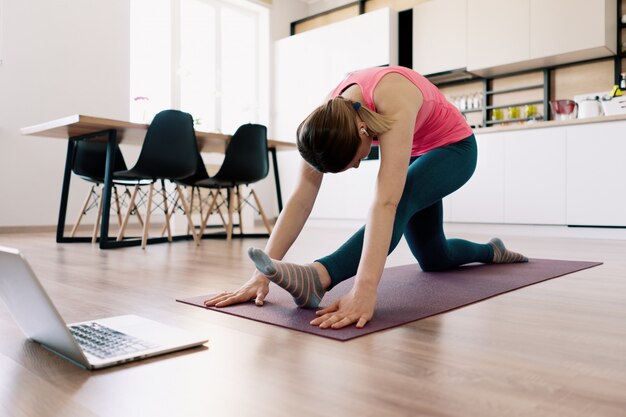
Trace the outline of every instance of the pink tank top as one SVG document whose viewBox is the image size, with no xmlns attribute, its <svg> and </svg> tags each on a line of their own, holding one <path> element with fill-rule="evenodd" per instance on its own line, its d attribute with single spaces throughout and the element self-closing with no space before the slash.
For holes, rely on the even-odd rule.
<svg viewBox="0 0 626 417">
<path fill-rule="evenodd" d="M 373 98 L 374 91 L 378 83 L 387 73 L 399 73 L 412 82 L 423 94 L 423 103 L 416 118 L 411 156 L 420 156 L 433 149 L 457 142 L 470 136 L 473 132 L 458 109 L 446 100 L 445 96 L 429 81 L 425 77 L 406 67 L 393 66 L 389 67 L 376 67 L 352 72 L 330 93 L 333 98 L 339 95 L 350 86 L 355 84 L 360 87 L 367 107 L 373 111 L 377 111 Z"/>
</svg>

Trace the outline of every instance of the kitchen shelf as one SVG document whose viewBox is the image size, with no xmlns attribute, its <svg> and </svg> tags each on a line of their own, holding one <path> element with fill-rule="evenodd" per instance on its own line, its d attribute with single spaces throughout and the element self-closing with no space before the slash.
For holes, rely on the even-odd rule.
<svg viewBox="0 0 626 417">
<path fill-rule="evenodd" d="M 533 85 L 527 86 L 500 90 L 488 91 L 485 93 L 489 95 L 502 94 L 523 91 L 534 89 L 540 89 L 544 88 L 544 84 L 537 84 Z"/>
<path fill-rule="evenodd" d="M 462 115 L 463 114 L 467 113 L 482 112 L 483 109 L 481 108 L 477 108 L 479 109 L 471 109 L 461 110 Z"/>
<path fill-rule="evenodd" d="M 504 108 L 515 107 L 519 107 L 527 105 L 535 105 L 542 104 L 545 102 L 542 100 L 535 100 L 533 101 L 521 102 L 509 104 L 493 106 L 488 106 L 487 105 L 486 110 L 490 110 Z"/>
<path fill-rule="evenodd" d="M 486 121 L 487 126 L 488 125 L 494 125 L 508 123 L 517 123 L 521 122 L 538 121 L 543 121 L 543 119 L 531 118 L 514 118 L 516 119 L 496 120 L 490 120 Z"/>
</svg>

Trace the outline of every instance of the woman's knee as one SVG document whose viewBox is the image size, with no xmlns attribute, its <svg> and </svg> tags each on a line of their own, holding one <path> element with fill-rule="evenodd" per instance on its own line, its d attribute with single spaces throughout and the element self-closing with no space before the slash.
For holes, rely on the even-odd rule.
<svg viewBox="0 0 626 417">
<path fill-rule="evenodd" d="M 449 269 L 451 268 L 450 262 L 444 260 L 436 259 L 417 259 L 421 269 L 425 272 L 437 272 Z"/>
</svg>

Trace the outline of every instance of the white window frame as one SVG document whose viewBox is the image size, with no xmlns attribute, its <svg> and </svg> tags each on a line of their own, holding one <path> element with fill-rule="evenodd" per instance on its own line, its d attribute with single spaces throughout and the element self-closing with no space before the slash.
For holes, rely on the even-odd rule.
<svg viewBox="0 0 626 417">
<path fill-rule="evenodd" d="M 261 5 L 255 2 L 244 0 L 198 0 L 216 7 L 216 27 L 215 50 L 216 58 L 214 62 L 216 73 L 216 92 L 214 96 L 215 112 L 215 126 L 211 128 L 217 132 L 223 131 L 222 120 L 222 110 L 221 77 L 222 73 L 221 50 L 223 44 L 220 27 L 222 23 L 220 17 L 222 8 L 234 9 L 239 12 L 255 17 L 255 55 L 254 59 L 258 69 L 254 72 L 256 90 L 250 93 L 254 96 L 255 107 L 252 116 L 253 121 L 267 125 L 269 121 L 270 106 L 269 91 L 269 11 L 266 5 Z M 182 0 L 170 0 L 171 45 L 170 58 L 170 108 L 181 109 L 181 86 L 179 73 L 181 54 L 181 24 L 180 13 Z M 265 22 L 262 21 L 261 13 L 266 13 Z M 265 28 L 260 27 L 265 23 Z"/>
</svg>

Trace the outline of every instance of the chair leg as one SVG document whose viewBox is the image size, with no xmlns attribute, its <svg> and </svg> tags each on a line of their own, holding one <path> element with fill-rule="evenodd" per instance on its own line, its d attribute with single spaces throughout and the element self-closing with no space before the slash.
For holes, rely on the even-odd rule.
<svg viewBox="0 0 626 417">
<path fill-rule="evenodd" d="M 214 209 L 214 207 L 217 208 L 217 198 L 219 194 L 219 191 L 216 191 L 215 195 L 213 195 L 213 191 L 209 191 L 210 194 L 213 198 L 206 213 L 206 216 L 203 217 L 201 212 L 201 225 L 200 232 L 199 234 L 200 238 L 204 235 L 204 231 L 206 227 L 208 220 Z M 221 216 L 221 211 L 220 214 Z"/>
<path fill-rule="evenodd" d="M 242 205 L 241 190 L 241 186 L 236 186 L 238 187 L 235 187 L 237 194 L 237 210 L 238 214 L 239 226 L 240 233 L 244 233 L 243 227 L 242 214 Z"/>
<path fill-rule="evenodd" d="M 229 189 L 229 194 L 228 215 L 227 240 L 227 241 L 231 241 L 232 239 L 233 225 L 233 221 L 234 199 L 234 189 Z"/>
<path fill-rule="evenodd" d="M 152 206 L 152 202 L 154 187 L 154 183 L 151 183 L 149 187 L 146 216 L 145 218 L 143 230 L 141 246 L 144 250 L 146 247 L 148 235 L 148 231 L 151 213 Z"/>
<path fill-rule="evenodd" d="M 102 192 L 100 194 L 100 199 L 97 211 L 97 216 L 96 220 L 94 224 L 92 235 L 92 242 L 93 244 L 97 243 L 98 231 L 98 227 L 100 223 L 102 212 L 103 207 L 103 203 Z"/>
<path fill-rule="evenodd" d="M 250 193 L 254 198 L 256 205 L 260 213 L 263 220 L 265 226 L 268 232 L 269 235 L 270 233 L 271 235 L 272 229 L 268 220 L 261 205 L 257 195 L 256 194 L 253 188 Z"/>
<path fill-rule="evenodd" d="M 217 211 L 219 216 L 220 216 L 222 223 L 225 229 L 227 228 L 227 222 L 223 215 L 221 210 L 219 209 L 219 205 L 217 205 L 216 208 Z M 216 197 L 219 195 L 224 203 L 226 201 L 223 196 L 222 191 L 220 188 L 217 192 Z"/>
<path fill-rule="evenodd" d="M 121 207 L 118 193 L 117 188 L 114 184 L 112 188 L 114 195 L 117 213 L 118 225 L 120 228 L 122 224 L 122 222 Z"/>
<path fill-rule="evenodd" d="M 187 193 L 188 195 L 190 194 L 189 200 L 190 210 L 193 211 L 194 205 L 194 194 L 195 196 L 194 190 L 196 187 L 191 186 L 191 191 Z M 190 228 L 188 223 L 187 228 L 187 234 L 190 234 Z M 198 195 L 199 207 L 201 200 L 200 195 Z M 187 190 L 186 186 L 185 189 L 186 190 Z M 200 208 L 200 212 L 201 214 L 201 210 Z"/>
<path fill-rule="evenodd" d="M 177 194 L 172 204 L 172 206 L 166 213 L 166 224 L 164 224 L 161 230 L 161 237 L 165 234 L 168 222 L 170 221 L 172 215 L 175 210 L 177 202 L 178 202 L 179 198 L 178 194 Z"/>
<path fill-rule="evenodd" d="M 137 217 L 138 222 L 141 227 L 143 227 L 143 220 L 140 214 L 137 206 L 131 203 L 129 205 L 129 210 L 131 211 L 134 209 L 135 214 Z M 126 188 L 125 192 L 130 198 L 131 194 L 131 193 Z"/>
<path fill-rule="evenodd" d="M 90 190 L 85 200 L 78 217 L 74 225 L 70 234 L 70 237 L 74 237 L 77 230 L 82 220 L 82 218 L 86 213 L 86 209 L 89 203 L 94 192 L 95 185 L 92 185 Z"/>
<path fill-rule="evenodd" d="M 121 227 L 119 231 L 117 236 L 116 241 L 120 241 L 123 239 L 126 227 L 127 227 L 128 221 L 132 211 L 133 211 L 134 204 L 139 187 L 140 186 L 135 186 L 130 198 L 129 203 L 129 207 L 127 212 L 125 216 Z M 135 211 L 137 212 L 137 210 L 135 207 Z"/>
<path fill-rule="evenodd" d="M 162 193 L 163 197 L 164 210 L 165 218 L 165 225 L 168 235 L 168 242 L 172 243 L 172 236 L 169 218 L 168 213 L 167 198 L 167 194 L 165 188 L 165 184 L 164 180 L 161 180 Z"/>
<path fill-rule="evenodd" d="M 191 231 L 192 236 L 194 240 L 198 246 L 200 245 L 200 241 L 195 232 L 195 227 L 192 220 L 190 211 L 188 206 L 181 189 L 180 185 L 177 184 L 176 187 L 182 206 L 183 204 L 183 209 L 185 212 L 188 222 L 192 230 Z"/>
</svg>

